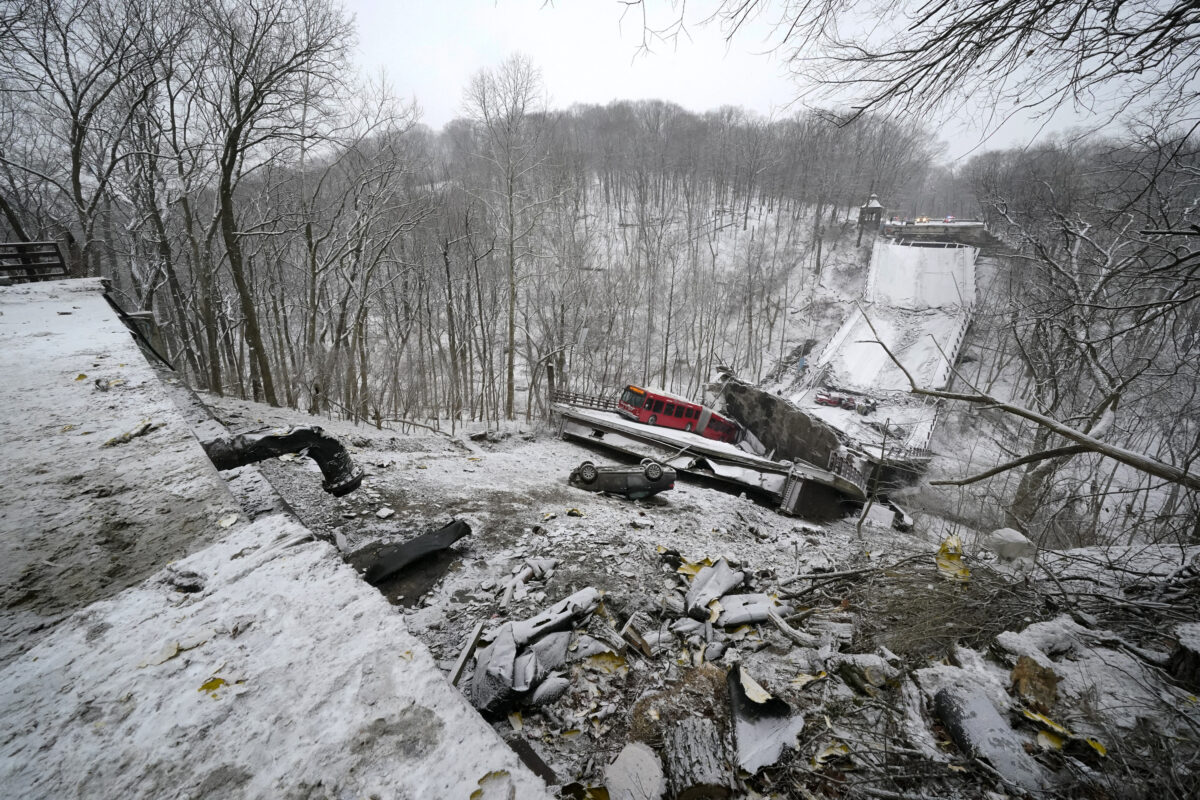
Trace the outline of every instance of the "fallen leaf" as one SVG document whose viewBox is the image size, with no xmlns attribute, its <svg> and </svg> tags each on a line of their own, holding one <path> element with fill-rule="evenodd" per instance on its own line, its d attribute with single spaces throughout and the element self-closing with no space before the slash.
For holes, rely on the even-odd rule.
<svg viewBox="0 0 1200 800">
<path fill-rule="evenodd" d="M 695 577 L 702 568 L 708 567 L 713 565 L 713 561 L 706 557 L 694 562 L 690 562 L 686 560 L 678 567 L 676 571 L 681 574 L 691 577 Z"/>
<path fill-rule="evenodd" d="M 709 614 L 708 622 L 715 623 L 724 610 L 718 599 L 714 599 L 708 604 Z"/>
<path fill-rule="evenodd" d="M 87 376 L 86 374 L 82 373 L 81 373 L 77 375 L 77 377 L 73 380 L 78 381 L 86 380 Z"/>
<path fill-rule="evenodd" d="M 750 676 L 745 669 L 739 670 L 740 679 L 743 689 L 750 700 L 756 703 L 763 703 L 771 699 L 772 695 L 768 692 Z"/>
<path fill-rule="evenodd" d="M 509 714 L 508 715 L 508 720 L 514 731 L 521 731 L 523 728 L 523 719 L 522 715 L 518 710 Z"/>
<path fill-rule="evenodd" d="M 1062 750 L 1065 742 L 1065 738 L 1054 733 L 1046 731 L 1039 731 L 1037 738 L 1038 745 L 1044 750 Z"/>
<path fill-rule="evenodd" d="M 850 748 L 845 744 L 837 741 L 833 741 L 820 750 L 813 758 L 811 763 L 813 767 L 819 768 L 830 762 L 850 758 Z"/>
<path fill-rule="evenodd" d="M 502 780 L 508 778 L 510 773 L 506 770 L 498 770 L 489 772 L 479 779 L 477 785 L 482 788 L 474 790 L 470 796 L 470 800 L 482 800 L 489 785 L 495 784 Z"/>
<path fill-rule="evenodd" d="M 1101 756 L 1107 756 L 1107 748 L 1097 740 L 1088 736 L 1084 741 L 1094 749 Z"/>
<path fill-rule="evenodd" d="M 608 652 L 601 652 L 588 657 L 584 661 L 584 666 L 606 674 L 624 673 L 627 669 L 627 662 L 622 656 L 616 653 Z"/>
<path fill-rule="evenodd" d="M 826 678 L 827 674 L 824 670 L 815 675 L 803 673 L 799 674 L 796 678 L 792 679 L 790 683 L 798 688 L 803 688 L 813 682 Z"/>
<path fill-rule="evenodd" d="M 1021 710 L 1025 717 L 1043 725 L 1054 733 L 1064 737 L 1072 737 L 1071 732 L 1065 727 L 1049 718 L 1043 714 L 1026 709 Z"/>
<path fill-rule="evenodd" d="M 61 432 L 65 433 L 76 429 L 77 426 L 74 424 L 67 424 L 61 428 Z"/>
<path fill-rule="evenodd" d="M 960 538 L 954 534 L 943 541 L 935 558 L 939 573 L 942 577 L 959 582 L 967 582 L 970 577 L 970 571 L 962 562 L 963 551 Z"/>
<path fill-rule="evenodd" d="M 577 508 L 572 508 L 567 511 L 567 517 L 577 517 L 581 518 L 587 516 Z"/>
</svg>

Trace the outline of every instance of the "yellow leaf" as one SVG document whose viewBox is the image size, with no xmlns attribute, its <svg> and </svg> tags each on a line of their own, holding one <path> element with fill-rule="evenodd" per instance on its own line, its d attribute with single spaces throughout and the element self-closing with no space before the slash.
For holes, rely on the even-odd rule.
<svg viewBox="0 0 1200 800">
<path fill-rule="evenodd" d="M 936 564 L 942 577 L 961 582 L 967 582 L 970 577 L 970 571 L 962 562 L 963 551 L 961 541 L 958 536 L 954 535 L 944 540 L 935 558 Z"/>
<path fill-rule="evenodd" d="M 522 714 L 518 711 L 509 714 L 508 719 L 514 731 L 521 731 L 523 728 L 523 719 Z"/>
<path fill-rule="evenodd" d="M 501 780 L 509 776 L 509 772 L 505 770 L 490 771 L 482 777 L 476 784 L 481 788 L 474 790 L 470 796 L 470 800 L 481 800 L 485 795 L 485 789 L 487 785 Z"/>
<path fill-rule="evenodd" d="M 690 562 L 686 560 L 676 569 L 678 573 L 691 577 L 695 577 L 701 569 L 708 566 L 712 566 L 712 562 L 709 558 L 705 557 L 695 562 Z"/>
<path fill-rule="evenodd" d="M 759 684 L 743 669 L 739 671 L 741 684 L 748 698 L 755 703 L 763 703 L 772 698 L 772 695 L 768 692 Z"/>
<path fill-rule="evenodd" d="M 1024 708 L 1022 712 L 1026 718 L 1039 723 L 1043 725 L 1051 731 L 1063 737 L 1071 737 L 1072 735 L 1068 729 L 1044 715 Z"/>
<path fill-rule="evenodd" d="M 831 761 L 848 758 L 850 754 L 850 748 L 845 744 L 835 740 L 826 746 L 815 755 L 811 762 L 813 766 L 818 768 Z"/>
<path fill-rule="evenodd" d="M 624 673 L 627 669 L 627 662 L 621 655 L 611 652 L 601 652 L 588 657 L 584 661 L 584 666 L 607 674 Z"/>
<path fill-rule="evenodd" d="M 1046 731 L 1039 731 L 1037 738 L 1038 745 L 1045 750 L 1061 750 L 1065 742 L 1064 737 L 1058 735 L 1058 734 Z"/>
<path fill-rule="evenodd" d="M 222 678 L 214 676 L 200 686 L 198 691 L 211 693 L 220 688 L 228 685 L 227 681 Z"/>
<path fill-rule="evenodd" d="M 74 430 L 77 426 L 73 424 L 67 424 L 61 428 L 61 432 L 65 433 Z"/>
<path fill-rule="evenodd" d="M 81 373 L 77 375 L 77 377 L 73 380 L 78 381 L 84 380 L 88 377 L 87 376 L 86 374 Z"/>
<path fill-rule="evenodd" d="M 1090 737 L 1085 738 L 1085 742 L 1089 745 L 1100 755 L 1106 757 L 1107 753 L 1107 748 L 1097 740 Z"/>
<path fill-rule="evenodd" d="M 715 623 L 723 611 L 723 607 L 719 601 L 719 599 L 714 599 L 708 604 L 709 614 L 708 622 Z"/>
<path fill-rule="evenodd" d="M 793 685 L 802 688 L 813 682 L 826 678 L 828 674 L 824 671 L 822 671 L 815 675 L 803 673 L 800 674 L 790 682 Z"/>
</svg>

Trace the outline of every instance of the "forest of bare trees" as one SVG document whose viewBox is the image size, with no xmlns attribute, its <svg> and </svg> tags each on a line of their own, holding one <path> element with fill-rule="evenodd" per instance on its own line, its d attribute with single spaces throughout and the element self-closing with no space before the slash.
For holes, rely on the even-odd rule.
<svg viewBox="0 0 1200 800">
<path fill-rule="evenodd" d="M 527 389 L 565 380 L 584 390 L 642 379 L 694 392 L 720 362 L 759 372 L 796 293 L 820 276 L 828 245 L 871 191 L 896 198 L 921 182 L 934 151 L 921 127 L 880 116 L 845 126 L 819 111 L 768 122 L 731 107 L 699 115 L 656 100 L 549 111 L 536 66 L 516 55 L 464 86 L 463 116 L 435 135 L 382 87 L 361 84 L 345 65 L 350 23 L 326 0 L 149 3 L 145 0 L 73 0 L 23 4 L 3 19 L 3 202 L 5 237 L 65 241 L 75 274 L 110 277 L 128 308 L 155 312 L 166 330 L 171 360 L 200 388 L 358 418 L 514 418 L 542 395 Z"/>
<path fill-rule="evenodd" d="M 1196 136 L 1179 118 L 1180 100 L 1120 136 L 1069 138 L 1017 151 L 987 152 L 953 168 L 937 164 L 937 137 L 916 121 L 860 108 L 851 113 L 809 108 L 771 120 L 729 106 L 699 114 L 660 100 L 550 109 L 537 65 L 519 55 L 478 73 L 462 89 L 462 115 L 435 133 L 384 84 L 363 81 L 348 67 L 352 22 L 330 0 L 33 0 L 9 6 L 0 21 L 0 226 L 6 240 L 56 240 L 65 246 L 73 275 L 107 277 L 127 310 L 153 311 L 164 331 L 169 360 L 197 388 L 371 422 L 409 420 L 437 426 L 531 416 L 557 386 L 591 393 L 634 380 L 696 396 L 720 365 L 757 381 L 797 344 L 809 303 L 832 269 L 861 269 L 863 256 L 850 245 L 857 207 L 873 192 L 896 211 L 980 214 L 1012 250 L 975 326 L 987 359 L 961 375 L 978 401 L 997 386 L 1018 388 L 1007 400 L 1064 428 L 1030 425 L 1005 491 L 1011 525 L 1079 523 L 1111 515 L 1114 485 L 1133 492 L 1123 506 L 1135 521 L 1178 517 L 1197 453 L 1197 255 L 1187 236 L 1200 182 Z M 1124 478 L 1103 449 L 1125 450 L 1165 468 Z M 1146 506 L 1165 482 L 1173 485 L 1164 508 Z"/>
</svg>

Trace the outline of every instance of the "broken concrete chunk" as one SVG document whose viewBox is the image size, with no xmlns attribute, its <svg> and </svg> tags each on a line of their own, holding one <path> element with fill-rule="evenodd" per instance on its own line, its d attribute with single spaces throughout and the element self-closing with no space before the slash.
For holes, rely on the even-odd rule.
<svg viewBox="0 0 1200 800">
<path fill-rule="evenodd" d="M 625 746 L 615 760 L 604 769 L 605 784 L 610 800 L 660 800 L 666 793 L 666 781 L 662 766 L 657 754 L 646 744 L 639 742 L 631 742 Z"/>
<path fill-rule="evenodd" d="M 706 626 L 704 622 L 686 618 L 682 618 L 675 621 L 670 625 L 669 630 L 685 638 L 694 635 L 703 635 Z"/>
<path fill-rule="evenodd" d="M 742 584 L 745 576 L 743 572 L 733 570 L 725 559 L 721 558 L 714 565 L 701 568 L 693 579 L 685 600 L 685 607 L 689 617 L 699 620 L 709 619 L 710 614 L 709 604 Z"/>
<path fill-rule="evenodd" d="M 722 596 L 719 601 L 723 610 L 716 620 L 716 625 L 723 627 L 747 624 L 755 624 L 767 621 L 771 611 L 782 615 L 790 612 L 790 608 L 776 603 L 772 598 L 765 594 L 733 594 Z"/>
<path fill-rule="evenodd" d="M 934 696 L 934 712 L 944 725 L 951 738 L 964 754 L 984 759 L 1006 780 L 1031 793 L 1039 793 L 1048 788 L 1048 778 L 1040 766 L 1024 749 L 1023 742 L 982 692 L 970 692 L 954 687 L 945 687 Z"/>
<path fill-rule="evenodd" d="M 539 684 L 532 694 L 529 701 L 530 705 L 537 706 L 547 705 L 556 702 L 564 695 L 571 685 L 571 680 L 557 673 L 552 673 Z"/>
<path fill-rule="evenodd" d="M 465 521 L 457 520 L 442 528 L 422 534 L 404 543 L 386 546 L 368 551 L 364 548 L 352 555 L 350 561 L 364 571 L 364 579 L 373 585 L 377 585 L 391 578 L 409 565 L 430 554 L 444 550 L 471 532 L 470 526 Z"/>
<path fill-rule="evenodd" d="M 567 661 L 571 633 L 566 631 L 547 634 L 529 645 L 529 650 L 535 654 L 537 661 L 536 682 L 544 679 L 547 673 L 557 669 Z"/>
<path fill-rule="evenodd" d="M 589 587 L 577 592 L 528 620 L 511 623 L 513 630 L 513 636 L 517 646 L 523 646 L 545 634 L 570 628 L 573 621 L 591 613 L 600 603 L 600 594 L 595 588 Z"/>
<path fill-rule="evenodd" d="M 588 657 L 601 654 L 614 654 L 614 650 L 603 642 L 588 635 L 580 635 L 577 639 L 573 647 L 569 652 L 568 659 L 573 662 L 581 660 Z"/>
<path fill-rule="evenodd" d="M 513 664 L 513 689 L 519 692 L 526 692 L 534 685 L 537 668 L 536 656 L 532 651 L 527 649 L 519 654 Z"/>
<path fill-rule="evenodd" d="M 741 665 L 735 664 L 728 673 L 728 684 L 733 715 L 737 758 L 739 766 L 752 774 L 777 762 L 786 748 L 794 747 L 796 738 L 804 727 L 803 716 L 795 713 L 787 703 L 770 695 L 741 669 Z"/>
<path fill-rule="evenodd" d="M 389 518 L 395 514 L 395 510 L 389 507 L 385 506 L 379 509 L 375 514 L 377 518 L 381 519 L 385 519 Z"/>
<path fill-rule="evenodd" d="M 507 708 L 516 697 L 517 692 L 514 688 L 514 676 L 517 647 L 513 639 L 512 622 L 501 627 L 490 645 L 477 651 L 477 662 L 471 685 L 471 703 L 483 714 L 498 714 Z"/>
</svg>

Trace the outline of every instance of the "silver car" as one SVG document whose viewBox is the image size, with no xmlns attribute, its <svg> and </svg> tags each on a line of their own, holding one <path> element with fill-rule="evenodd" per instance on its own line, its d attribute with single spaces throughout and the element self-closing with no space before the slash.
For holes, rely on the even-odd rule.
<svg viewBox="0 0 1200 800">
<path fill-rule="evenodd" d="M 677 471 L 647 457 L 637 466 L 598 466 L 590 460 L 584 462 L 571 472 L 568 481 L 570 485 L 590 491 L 615 493 L 637 500 L 674 488 Z"/>
</svg>

